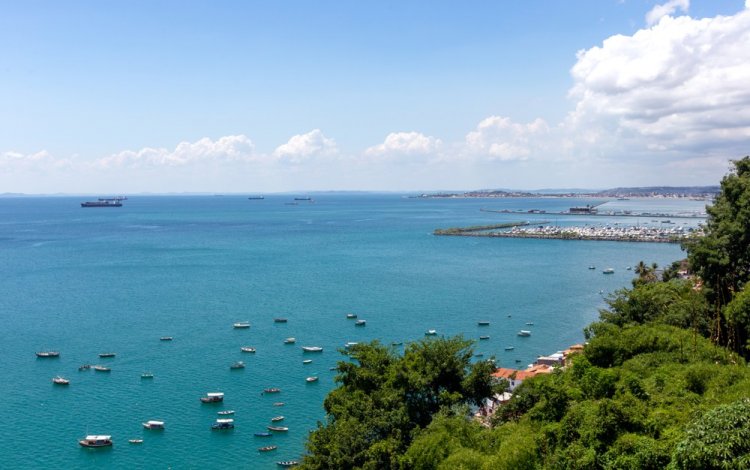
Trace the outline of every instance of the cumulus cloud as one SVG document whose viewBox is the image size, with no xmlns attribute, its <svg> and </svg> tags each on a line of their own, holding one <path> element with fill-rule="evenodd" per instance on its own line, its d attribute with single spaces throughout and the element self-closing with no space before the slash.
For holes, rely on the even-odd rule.
<svg viewBox="0 0 750 470">
<path fill-rule="evenodd" d="M 750 54 L 750 10 L 746 9 L 734 15 L 700 19 L 664 16 L 651 28 L 638 31 L 631 36 L 616 35 L 606 39 L 601 46 L 579 52 L 571 73 L 575 82 L 569 94 L 575 101 L 575 110 L 571 112 L 565 124 L 568 132 L 577 136 L 578 143 L 605 150 L 614 145 L 634 151 L 666 155 L 679 153 L 698 154 L 724 154 L 733 157 L 745 152 L 750 133 Z M 661 7 L 676 8 L 683 4 L 678 2 L 669 2 Z"/>
<path fill-rule="evenodd" d="M 434 137 L 411 131 L 413 132 L 397 132 L 388 134 L 383 143 L 370 147 L 365 150 L 366 155 L 374 156 L 395 155 L 428 155 L 438 152 L 442 146 L 442 141 Z"/>
<path fill-rule="evenodd" d="M 33 153 L 25 153 L 13 151 L 8 151 L 0 153 L 0 168 L 7 171 L 16 170 L 41 170 L 65 168 L 71 166 L 72 162 L 70 158 L 56 158 L 47 151 L 43 150 Z"/>
<path fill-rule="evenodd" d="M 646 22 L 649 27 L 657 23 L 663 17 L 673 15 L 678 9 L 686 13 L 689 8 L 689 0 L 670 0 L 665 3 L 657 5 L 646 14 Z"/>
<path fill-rule="evenodd" d="M 495 160 L 525 160 L 542 145 L 549 132 L 549 127 L 543 119 L 538 119 L 526 124 L 513 122 L 509 117 L 491 116 L 480 122 L 475 130 L 467 134 L 465 140 L 466 150 L 473 155 L 483 155 Z"/>
<path fill-rule="evenodd" d="M 315 156 L 330 156 L 338 153 L 338 149 L 334 140 L 326 137 L 319 129 L 315 129 L 307 133 L 295 135 L 290 138 L 288 142 L 276 148 L 273 154 L 277 158 L 290 161 L 294 163 L 299 163 L 306 159 Z"/>
<path fill-rule="evenodd" d="M 213 140 L 209 138 L 203 138 L 195 142 L 181 142 L 172 150 L 161 148 L 143 148 L 139 150 L 127 150 L 96 160 L 94 165 L 102 168 L 121 167 L 165 166 L 169 167 L 182 166 L 193 163 L 210 162 L 235 162 L 250 161 L 255 159 L 254 145 L 250 139 L 243 135 L 231 135 L 222 137 L 217 140 Z"/>
</svg>

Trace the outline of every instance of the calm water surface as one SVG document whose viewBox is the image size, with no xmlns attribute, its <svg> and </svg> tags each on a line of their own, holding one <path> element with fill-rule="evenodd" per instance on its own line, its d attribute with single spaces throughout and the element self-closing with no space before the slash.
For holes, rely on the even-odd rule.
<svg viewBox="0 0 750 470">
<path fill-rule="evenodd" d="M 683 256 L 679 246 L 663 244 L 445 237 L 432 236 L 434 228 L 544 219 L 560 224 L 661 223 L 657 220 L 490 213 L 478 209 L 558 211 L 597 200 L 541 199 L 474 200 L 407 199 L 397 195 L 323 195 L 289 206 L 292 196 L 271 196 L 259 201 L 240 197 L 133 197 L 121 208 L 79 208 L 83 198 L 0 198 L 0 337 L 2 341 L 0 407 L 6 431 L 0 445 L 3 468 L 274 468 L 277 460 L 297 459 L 303 454 L 306 435 L 324 416 L 321 402 L 334 385 L 332 368 L 342 357 L 336 350 L 349 341 L 406 342 L 421 339 L 428 328 L 442 335 L 491 336 L 475 345 L 477 351 L 513 368 L 582 340 L 582 328 L 596 318 L 605 294 L 628 285 L 633 274 L 625 268 L 643 260 L 664 265 Z M 612 201 L 610 208 L 678 212 L 702 209 L 702 202 L 662 200 Z M 110 449 L 82 449 L 76 441 L 87 434 L 111 434 L 116 444 Z M 220 409 L 236 409 L 234 431 L 217 432 L 210 429 Z M 267 438 L 253 437 L 281 414 L 290 431 Z M 201 405 L 199 397 L 214 390 L 226 393 L 223 405 Z M 145 431 L 140 423 L 152 418 L 166 421 L 165 431 Z M 83 363 L 108 365 L 112 372 L 77 371 Z M 60 359 L 36 359 L 34 352 L 58 349 Z M 368 325 L 358 329 L 345 315 L 355 311 Z M 50 379 L 59 374 L 72 380 L 69 387 L 54 386 Z M 303 354 L 304 345 L 324 346 L 322 354 Z M 248 365 L 244 370 L 230 370 L 229 365 L 241 359 Z M 251 329 L 235 330 L 233 322 L 250 321 Z M 277 444 L 277 451 L 261 454 L 258 447 Z M 98 352 L 117 352 L 115 359 L 99 359 Z M 269 386 L 283 389 L 278 395 L 261 394 Z M 519 329 L 532 329 L 531 338 L 516 337 Z M 255 354 L 240 353 L 241 345 L 258 348 Z M 140 379 L 143 371 L 153 371 L 154 380 Z M 282 344 L 286 337 L 297 337 L 296 345 Z M 614 267 L 614 275 L 602 275 L 603 267 Z M 490 327 L 477 327 L 478 319 L 491 321 Z M 128 444 L 130 438 L 143 438 L 143 445 Z M 273 323 L 274 317 L 288 317 L 288 323 Z M 319 376 L 318 383 L 307 384 L 307 376 Z M 672 220 L 694 226 L 696 220 Z"/>
</svg>

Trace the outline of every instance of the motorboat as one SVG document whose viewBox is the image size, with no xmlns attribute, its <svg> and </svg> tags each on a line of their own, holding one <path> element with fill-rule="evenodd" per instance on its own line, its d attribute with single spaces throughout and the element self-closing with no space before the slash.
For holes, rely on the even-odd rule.
<svg viewBox="0 0 750 470">
<path fill-rule="evenodd" d="M 278 422 L 283 420 L 286 418 L 283 416 L 278 416 L 271 418 L 271 421 L 274 422 Z"/>
<path fill-rule="evenodd" d="M 224 416 L 227 415 L 234 415 L 236 411 L 232 410 L 221 410 L 223 411 L 218 411 L 217 414 L 220 415 Z"/>
<path fill-rule="evenodd" d="M 141 374 L 141 379 L 152 379 L 154 378 L 154 374 L 150 372 L 145 372 Z"/>
<path fill-rule="evenodd" d="M 276 432 L 287 432 L 289 428 L 288 427 L 280 426 L 267 426 L 267 428 L 269 431 Z"/>
<path fill-rule="evenodd" d="M 278 407 L 283 406 L 286 404 L 283 402 L 276 402 L 272 404 L 274 405 L 272 406 Z"/>
<path fill-rule="evenodd" d="M 139 444 L 143 443 L 143 439 L 129 439 L 129 441 L 128 442 L 132 444 Z"/>
<path fill-rule="evenodd" d="M 352 347 L 357 345 L 359 343 L 355 342 L 348 342 L 344 344 L 345 349 L 350 349 Z"/>
<path fill-rule="evenodd" d="M 308 377 L 304 380 L 309 383 L 317 382 L 320 379 L 316 376 L 310 376 L 312 377 Z"/>
<path fill-rule="evenodd" d="M 79 366 L 78 370 L 81 371 L 88 370 L 92 367 L 91 366 L 90 364 L 84 364 L 80 366 Z"/>
<path fill-rule="evenodd" d="M 218 418 L 215 422 L 211 427 L 212 429 L 217 430 L 234 429 L 234 419 L 228 418 Z"/>
<path fill-rule="evenodd" d="M 244 322 L 237 322 L 233 324 L 233 328 L 238 329 L 245 329 L 250 328 L 250 323 L 246 321 Z"/>
<path fill-rule="evenodd" d="M 323 350 L 323 348 L 318 346 L 303 346 L 302 349 L 305 352 L 322 352 Z"/>
<path fill-rule="evenodd" d="M 61 376 L 57 376 L 52 379 L 52 382 L 57 385 L 69 385 L 70 383 L 70 381 Z"/>
<path fill-rule="evenodd" d="M 533 326 L 534 324 L 534 322 L 526 322 L 525 324 L 528 326 Z"/>
<path fill-rule="evenodd" d="M 355 326 L 366 326 L 366 320 L 360 319 L 355 322 Z"/>
<path fill-rule="evenodd" d="M 490 322 L 488 321 L 479 321 L 477 322 L 478 326 L 489 326 L 490 324 Z"/>
<path fill-rule="evenodd" d="M 614 273 L 614 269 L 612 268 L 607 268 L 602 271 L 603 274 L 612 274 Z"/>
<path fill-rule="evenodd" d="M 274 321 L 276 323 L 287 323 L 288 321 L 288 319 L 286 318 L 275 318 Z"/>
<path fill-rule="evenodd" d="M 259 437 L 271 437 L 273 434 L 269 432 L 256 432 L 255 434 L 254 432 L 254 436 Z"/>
<path fill-rule="evenodd" d="M 512 351 L 514 350 L 514 346 L 508 346 L 504 348 L 506 351 Z"/>
<path fill-rule="evenodd" d="M 142 423 L 143 427 L 147 429 L 154 430 L 163 430 L 164 428 L 164 421 L 153 420 L 149 420 L 149 421 Z"/>
<path fill-rule="evenodd" d="M 284 344 L 294 344 L 296 342 L 296 338 L 292 337 L 291 337 L 284 339 Z"/>
<path fill-rule="evenodd" d="M 264 393 L 280 393 L 281 391 L 281 389 L 277 388 L 266 388 L 265 390 L 264 388 Z"/>
<path fill-rule="evenodd" d="M 355 319 L 357 318 L 357 314 L 353 313 L 348 313 L 346 316 L 347 319 Z"/>
<path fill-rule="evenodd" d="M 531 336 L 531 331 L 527 330 L 520 330 L 517 334 L 518 336 L 525 337 Z"/>
<path fill-rule="evenodd" d="M 252 347 L 241 347 L 241 351 L 247 353 L 255 353 L 256 351 L 256 349 Z"/>
<path fill-rule="evenodd" d="M 309 364 L 313 362 L 311 359 L 309 359 L 301 361 L 304 363 L 302 364 Z"/>
<path fill-rule="evenodd" d="M 171 336 L 162 336 L 161 338 L 160 336 L 160 341 L 172 341 L 173 339 L 173 337 Z"/>
<path fill-rule="evenodd" d="M 36 357 L 41 358 L 56 358 L 60 356 L 60 353 L 57 351 L 44 351 L 40 352 L 36 352 Z"/>
<path fill-rule="evenodd" d="M 90 447 L 92 448 L 113 446 L 113 442 L 110 435 L 87 435 L 84 439 L 79 440 L 79 444 L 84 447 Z"/>
<path fill-rule="evenodd" d="M 276 465 L 287 468 L 299 465 L 299 462 L 295 460 L 291 460 L 287 461 L 278 461 Z"/>
<path fill-rule="evenodd" d="M 437 335 L 437 331 L 433 329 L 431 329 L 426 332 L 425 333 L 426 336 L 433 336 Z"/>
<path fill-rule="evenodd" d="M 277 449 L 277 446 L 273 445 L 271 446 L 266 446 L 258 448 L 259 453 L 260 452 L 263 452 L 272 451 Z"/>
<path fill-rule="evenodd" d="M 200 401 L 204 403 L 211 403 L 222 402 L 224 398 L 224 393 L 222 392 L 209 392 L 205 396 L 200 398 Z"/>
<path fill-rule="evenodd" d="M 590 270 L 594 270 L 597 268 L 593 265 L 592 265 L 587 268 Z"/>
<path fill-rule="evenodd" d="M 93 370 L 99 372 L 110 372 L 111 370 L 111 368 L 105 366 L 99 365 L 95 365 L 94 367 L 93 365 Z"/>
<path fill-rule="evenodd" d="M 242 361 L 238 361 L 230 365 L 230 369 L 236 370 L 239 369 L 244 369 L 245 367 L 245 363 Z"/>
<path fill-rule="evenodd" d="M 112 358 L 116 356 L 116 353 L 110 352 L 106 352 L 102 353 L 99 353 L 99 357 L 102 358 Z"/>
<path fill-rule="evenodd" d="M 478 338 L 481 340 L 489 340 L 490 338 L 491 337 L 487 335 L 483 335 Z"/>
</svg>

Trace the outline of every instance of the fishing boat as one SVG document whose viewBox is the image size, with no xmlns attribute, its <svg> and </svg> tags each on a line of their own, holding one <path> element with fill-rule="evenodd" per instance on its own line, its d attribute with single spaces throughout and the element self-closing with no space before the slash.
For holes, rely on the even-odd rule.
<svg viewBox="0 0 750 470">
<path fill-rule="evenodd" d="M 205 396 L 200 398 L 200 401 L 204 403 L 211 403 L 222 402 L 224 398 L 224 393 L 222 392 L 209 392 Z"/>
<path fill-rule="evenodd" d="M 490 336 L 484 335 L 479 337 L 480 340 L 489 340 L 490 338 Z"/>
<path fill-rule="evenodd" d="M 150 372 L 145 372 L 141 374 L 141 379 L 152 379 L 154 378 L 154 374 Z"/>
<path fill-rule="evenodd" d="M 271 437 L 273 434 L 269 432 L 256 432 L 255 434 L 254 432 L 254 436 L 259 437 Z"/>
<path fill-rule="evenodd" d="M 276 402 L 272 404 L 274 405 L 272 406 L 278 407 L 283 406 L 286 404 L 283 402 Z"/>
<path fill-rule="evenodd" d="M 431 329 L 425 332 L 426 337 L 427 336 L 433 336 L 437 335 L 437 331 L 433 329 Z"/>
<path fill-rule="evenodd" d="M 489 326 L 490 324 L 490 322 L 488 321 L 479 321 L 477 322 L 478 326 Z"/>
<path fill-rule="evenodd" d="M 355 319 L 357 318 L 357 314 L 353 313 L 348 313 L 347 315 L 346 313 L 346 318 L 349 319 Z"/>
<path fill-rule="evenodd" d="M 116 353 L 110 352 L 106 352 L 102 353 L 99 353 L 99 357 L 102 358 L 112 358 L 116 356 Z"/>
<path fill-rule="evenodd" d="M 296 338 L 292 337 L 291 337 L 284 339 L 284 344 L 294 344 L 296 342 Z"/>
<path fill-rule="evenodd" d="M 245 367 L 245 363 L 242 361 L 238 361 L 230 365 L 230 369 L 235 370 L 240 369 L 244 369 Z"/>
<path fill-rule="evenodd" d="M 269 431 L 276 432 L 286 432 L 288 431 L 288 427 L 280 426 L 267 426 L 267 428 Z"/>
<path fill-rule="evenodd" d="M 304 363 L 302 364 L 309 364 L 313 362 L 311 359 L 309 359 L 301 361 Z"/>
<path fill-rule="evenodd" d="M 521 330 L 516 334 L 519 336 L 523 337 L 527 337 L 531 335 L 531 331 L 527 330 Z"/>
<path fill-rule="evenodd" d="M 93 365 L 93 370 L 99 372 L 110 372 L 111 370 L 111 368 L 105 366 L 99 365 L 95 365 L 94 367 Z"/>
<path fill-rule="evenodd" d="M 143 427 L 147 429 L 154 430 L 163 430 L 164 428 L 164 421 L 153 420 L 149 420 L 149 421 L 142 423 Z"/>
<path fill-rule="evenodd" d="M 70 381 L 61 376 L 57 376 L 52 379 L 52 382 L 57 385 L 69 385 L 70 383 Z"/>
<path fill-rule="evenodd" d="M 218 418 L 215 422 L 211 427 L 212 429 L 217 430 L 234 429 L 234 420 L 230 418 Z"/>
<path fill-rule="evenodd" d="M 308 377 L 304 380 L 309 383 L 317 382 L 320 379 L 316 376 L 310 376 L 312 377 Z"/>
<path fill-rule="evenodd" d="M 247 353 L 255 353 L 256 351 L 256 349 L 252 347 L 241 347 L 241 351 Z"/>
<path fill-rule="evenodd" d="M 237 322 L 233 324 L 233 328 L 238 329 L 245 329 L 250 328 L 250 323 L 245 321 L 246 322 Z"/>
<path fill-rule="evenodd" d="M 614 273 L 614 269 L 612 268 L 607 268 L 602 271 L 603 274 L 612 274 Z"/>
<path fill-rule="evenodd" d="M 291 467 L 295 466 L 299 464 L 299 462 L 295 460 L 292 460 L 288 461 L 278 461 L 277 464 L 278 466 L 285 467 Z"/>
<path fill-rule="evenodd" d="M 305 352 L 322 352 L 323 350 L 323 348 L 318 346 L 303 346 L 302 349 Z"/>
<path fill-rule="evenodd" d="M 278 416 L 271 418 L 271 421 L 274 422 L 278 422 L 283 420 L 286 418 L 283 416 Z"/>
<path fill-rule="evenodd" d="M 129 439 L 129 441 L 128 442 L 132 444 L 139 444 L 143 443 L 143 439 Z"/>
<path fill-rule="evenodd" d="M 110 435 L 88 435 L 83 439 L 79 440 L 79 444 L 84 447 L 88 447 L 92 448 L 113 446 L 113 442 Z"/>
<path fill-rule="evenodd" d="M 288 319 L 286 318 L 275 318 L 274 321 L 276 323 L 287 323 L 288 321 Z"/>
<path fill-rule="evenodd" d="M 277 388 L 266 388 L 265 390 L 264 388 L 264 393 L 280 393 L 281 391 L 281 389 Z"/>
<path fill-rule="evenodd" d="M 362 319 L 355 321 L 355 326 L 366 326 L 366 320 Z"/>
<path fill-rule="evenodd" d="M 277 449 L 277 446 L 273 445 L 271 446 L 266 446 L 258 448 L 259 453 L 260 452 L 263 452 L 272 451 Z"/>
<path fill-rule="evenodd" d="M 236 411 L 232 410 L 223 410 L 216 413 L 219 415 L 234 415 Z"/>
<path fill-rule="evenodd" d="M 43 351 L 39 352 L 36 352 L 36 357 L 41 358 L 56 358 L 60 356 L 60 353 L 57 351 Z"/>
<path fill-rule="evenodd" d="M 173 339 L 173 337 L 171 336 L 162 336 L 161 338 L 160 336 L 160 341 L 172 341 Z"/>
</svg>

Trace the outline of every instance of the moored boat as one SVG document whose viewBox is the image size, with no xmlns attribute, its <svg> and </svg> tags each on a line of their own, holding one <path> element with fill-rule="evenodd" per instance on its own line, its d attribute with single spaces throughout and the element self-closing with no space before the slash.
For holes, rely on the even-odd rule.
<svg viewBox="0 0 750 470">
<path fill-rule="evenodd" d="M 274 318 L 274 322 L 277 323 L 287 323 L 288 321 L 288 319 L 286 318 Z"/>
<path fill-rule="evenodd" d="M 161 338 L 160 336 L 160 341 L 172 341 L 173 339 L 173 337 L 171 336 L 162 336 Z"/>
<path fill-rule="evenodd" d="M 89 364 L 84 364 L 80 366 L 79 366 L 78 370 L 81 371 L 85 370 L 89 370 L 91 367 L 91 365 Z"/>
<path fill-rule="evenodd" d="M 483 335 L 478 338 L 481 340 L 489 340 L 490 338 L 491 337 L 487 335 Z"/>
<path fill-rule="evenodd" d="M 237 369 L 244 369 L 245 367 L 245 363 L 242 361 L 238 361 L 230 365 L 230 369 L 236 370 Z"/>
<path fill-rule="evenodd" d="M 148 420 L 150 421 L 144 422 L 142 423 L 143 427 L 147 429 L 154 430 L 162 430 L 165 428 L 164 423 L 165 425 L 164 421 L 152 420 Z"/>
<path fill-rule="evenodd" d="M 129 439 L 129 441 L 128 442 L 132 444 L 139 444 L 143 443 L 143 439 Z"/>
<path fill-rule="evenodd" d="M 488 321 L 479 321 L 477 322 L 478 326 L 489 326 L 490 324 L 490 322 Z"/>
<path fill-rule="evenodd" d="M 95 365 L 94 367 L 93 365 L 93 370 L 99 372 L 111 372 L 111 368 L 105 366 L 99 365 Z"/>
<path fill-rule="evenodd" d="M 534 322 L 526 322 L 526 325 L 529 326 L 533 326 L 534 324 Z"/>
<path fill-rule="evenodd" d="M 603 274 L 612 274 L 614 273 L 614 269 L 612 268 L 607 268 L 602 271 Z"/>
<path fill-rule="evenodd" d="M 312 360 L 310 359 L 305 360 L 301 361 L 304 363 L 302 364 L 308 364 L 312 363 Z"/>
<path fill-rule="evenodd" d="M 234 420 L 230 418 L 218 418 L 215 422 L 211 427 L 212 429 L 217 430 L 234 429 Z"/>
<path fill-rule="evenodd" d="M 84 447 L 91 447 L 91 448 L 112 446 L 113 442 L 110 435 L 88 435 L 83 439 L 79 440 L 79 444 Z"/>
<path fill-rule="evenodd" d="M 425 333 L 426 336 L 433 336 L 437 335 L 437 331 L 433 329 L 429 329 L 431 330 L 427 330 Z"/>
<path fill-rule="evenodd" d="M 287 461 L 278 461 L 277 464 L 278 466 L 285 467 L 291 467 L 295 466 L 299 464 L 299 462 L 295 460 L 291 460 Z"/>
<path fill-rule="evenodd" d="M 267 426 L 267 428 L 269 431 L 276 432 L 286 432 L 288 431 L 288 427 L 282 426 Z"/>
<path fill-rule="evenodd" d="M 36 352 L 36 357 L 41 358 L 56 358 L 60 356 L 60 352 L 56 351 L 43 351 L 39 352 Z"/>
<path fill-rule="evenodd" d="M 355 342 L 348 342 L 344 344 L 345 349 L 350 349 L 352 347 L 357 345 L 359 343 Z"/>
<path fill-rule="evenodd" d="M 284 344 L 294 344 L 296 342 L 296 338 L 292 337 L 291 337 L 284 339 Z"/>
<path fill-rule="evenodd" d="M 516 334 L 519 336 L 523 337 L 527 337 L 531 335 L 531 331 L 527 330 L 521 330 Z"/>
<path fill-rule="evenodd" d="M 318 346 L 303 346 L 302 349 L 305 352 L 322 352 L 323 350 L 323 348 Z"/>
<path fill-rule="evenodd" d="M 312 377 L 308 377 L 304 380 L 309 383 L 317 382 L 320 379 L 316 376 L 310 376 Z"/>
<path fill-rule="evenodd" d="M 514 346 L 509 346 L 505 347 L 506 352 L 507 351 L 511 351 L 514 350 Z"/>
<path fill-rule="evenodd" d="M 256 432 L 255 434 L 254 432 L 254 436 L 259 437 L 271 437 L 273 434 L 269 432 Z"/>
<path fill-rule="evenodd" d="M 70 381 L 61 376 L 57 376 L 52 379 L 52 382 L 57 385 L 69 385 Z"/>
<path fill-rule="evenodd" d="M 224 398 L 224 393 L 222 392 L 208 392 L 205 396 L 200 398 L 200 401 L 204 403 L 213 403 L 222 402 Z"/>
<path fill-rule="evenodd" d="M 223 410 L 216 413 L 219 415 L 234 415 L 236 411 L 232 410 Z"/>
<path fill-rule="evenodd" d="M 347 319 L 355 319 L 357 318 L 357 314 L 353 313 L 348 313 L 346 316 Z"/>
<path fill-rule="evenodd" d="M 593 265 L 592 265 L 588 267 L 588 269 L 593 270 L 594 270 L 597 268 Z"/>
<path fill-rule="evenodd" d="M 116 356 L 116 353 L 112 352 L 106 352 L 102 353 L 99 353 L 99 357 L 102 358 L 112 358 Z"/>
<path fill-rule="evenodd" d="M 366 326 L 366 320 L 362 319 L 355 321 L 355 326 Z"/>
<path fill-rule="evenodd" d="M 252 347 L 241 347 L 241 351 L 243 352 L 250 353 L 255 353 L 256 351 L 256 349 Z"/>
<path fill-rule="evenodd" d="M 246 321 L 244 322 L 237 322 L 233 324 L 233 328 L 238 329 L 245 329 L 250 328 L 250 323 Z"/>
<path fill-rule="evenodd" d="M 141 374 L 141 379 L 152 379 L 154 378 L 154 374 L 150 372 L 145 372 Z"/>
<path fill-rule="evenodd" d="M 271 446 L 266 446 L 258 448 L 259 453 L 260 452 L 263 452 L 272 451 L 277 449 L 277 446 L 273 445 Z"/>
<path fill-rule="evenodd" d="M 286 418 L 283 416 L 278 416 L 271 418 L 272 423 L 273 422 L 276 422 L 284 420 Z"/>
<path fill-rule="evenodd" d="M 272 404 L 274 405 L 272 406 L 278 407 L 283 406 L 286 404 L 283 402 L 276 402 Z"/>
<path fill-rule="evenodd" d="M 280 393 L 281 391 L 281 389 L 277 388 L 266 388 L 265 390 L 264 388 L 264 393 Z"/>
</svg>

